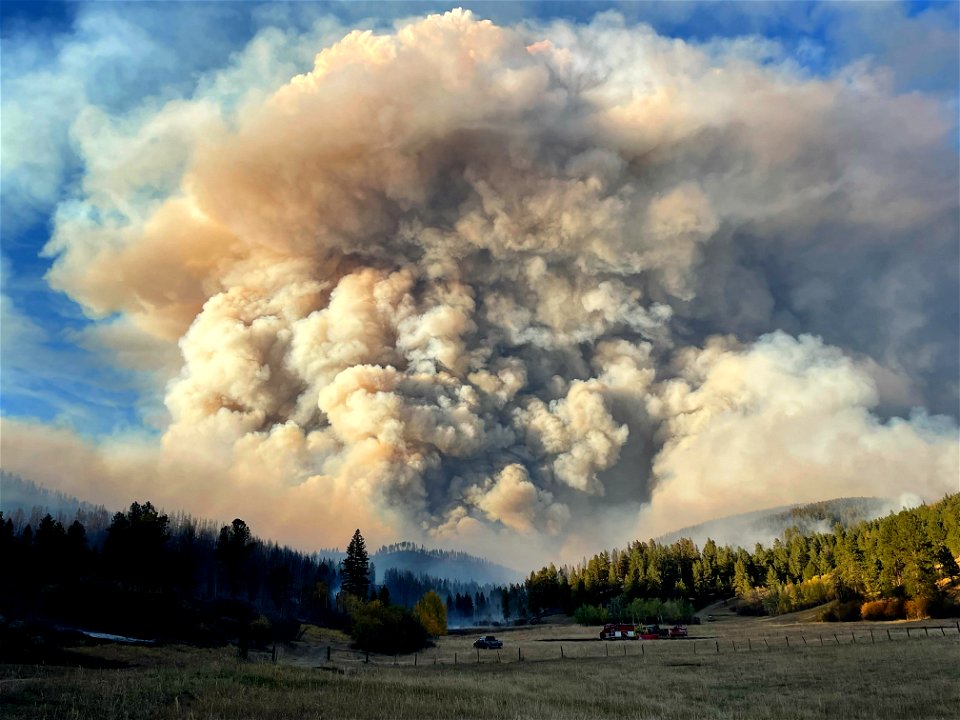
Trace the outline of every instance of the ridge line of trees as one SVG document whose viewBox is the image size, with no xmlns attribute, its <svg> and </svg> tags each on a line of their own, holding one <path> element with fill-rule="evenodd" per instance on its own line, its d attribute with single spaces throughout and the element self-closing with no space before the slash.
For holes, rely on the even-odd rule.
<svg viewBox="0 0 960 720">
<path fill-rule="evenodd" d="M 547 566 L 531 573 L 525 583 L 530 613 L 554 607 L 597 623 L 608 619 L 625 620 L 640 612 L 635 600 L 686 603 L 687 612 L 721 598 L 737 596 L 739 613 L 780 614 L 832 602 L 823 619 L 859 619 L 860 615 L 900 617 L 958 612 L 956 600 L 944 592 L 945 587 L 960 578 L 960 493 L 946 496 L 938 502 L 846 527 L 838 523 L 831 532 L 804 534 L 791 527 L 769 547 L 757 543 L 752 552 L 741 547 L 719 546 L 709 538 L 701 549 L 686 537 L 671 543 L 635 541 L 624 549 L 604 550 L 574 566 Z M 683 616 L 679 610 L 668 614 Z"/>
</svg>

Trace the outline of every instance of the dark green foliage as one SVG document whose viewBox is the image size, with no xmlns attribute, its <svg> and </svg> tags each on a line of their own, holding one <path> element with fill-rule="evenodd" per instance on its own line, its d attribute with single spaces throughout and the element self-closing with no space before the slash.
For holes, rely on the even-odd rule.
<svg viewBox="0 0 960 720">
<path fill-rule="evenodd" d="M 366 550 L 365 542 L 358 528 L 348 545 L 346 557 L 343 562 L 342 569 L 343 582 L 342 587 L 343 592 L 362 600 L 367 597 L 370 583 L 370 572 L 368 554 Z"/>
<path fill-rule="evenodd" d="M 820 613 L 819 620 L 826 622 L 848 622 L 857 621 L 861 619 L 860 609 L 862 604 L 857 600 L 844 602 L 834 600 L 823 608 Z"/>
<path fill-rule="evenodd" d="M 662 623 L 678 623 L 690 621 L 695 611 L 694 606 L 687 600 L 662 600 L 653 598 L 651 599 L 636 599 L 621 609 L 615 609 L 613 603 L 607 608 L 611 611 L 611 619 L 623 622 Z"/>
<path fill-rule="evenodd" d="M 237 597 L 248 583 L 249 575 L 248 566 L 255 547 L 250 529 L 242 519 L 236 518 L 231 525 L 222 527 L 218 537 L 216 549 L 216 557 L 221 566 L 227 585 L 232 596 Z"/>
<path fill-rule="evenodd" d="M 160 513 L 149 501 L 141 505 L 134 501 L 127 513 L 116 513 L 108 529 L 103 549 L 103 556 L 108 572 L 112 577 L 131 589 L 151 591 L 168 589 L 171 583 L 171 567 L 168 544 L 171 537 L 168 516 Z"/>
<path fill-rule="evenodd" d="M 396 606 L 385 606 L 378 601 L 371 602 L 355 602 L 350 610 L 351 622 L 351 637 L 359 649 L 392 654 L 414 652 L 428 645 L 428 633 L 419 621 L 409 610 Z"/>
</svg>

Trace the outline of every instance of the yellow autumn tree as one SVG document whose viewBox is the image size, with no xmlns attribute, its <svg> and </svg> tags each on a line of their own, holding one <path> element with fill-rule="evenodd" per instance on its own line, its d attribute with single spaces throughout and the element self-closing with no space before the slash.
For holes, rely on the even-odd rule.
<svg viewBox="0 0 960 720">
<path fill-rule="evenodd" d="M 447 634 L 447 619 L 446 606 L 436 591 L 430 590 L 414 605 L 414 613 L 430 636 L 437 637 Z"/>
</svg>

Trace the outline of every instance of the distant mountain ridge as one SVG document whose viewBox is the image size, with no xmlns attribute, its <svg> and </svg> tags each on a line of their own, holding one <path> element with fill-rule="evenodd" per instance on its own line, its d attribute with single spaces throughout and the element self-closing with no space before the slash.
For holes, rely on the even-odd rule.
<svg viewBox="0 0 960 720">
<path fill-rule="evenodd" d="M 16 522 L 35 524 L 43 515 L 48 513 L 66 525 L 80 516 L 93 532 L 106 527 L 112 513 L 103 506 L 87 502 L 61 492 L 51 490 L 19 476 L 0 470 L 0 510 L 7 519 L 17 517 Z"/>
<path fill-rule="evenodd" d="M 523 580 L 522 575 L 518 571 L 461 551 L 451 551 L 435 549 L 428 549 L 411 542 L 403 542 L 380 547 L 370 558 L 376 565 L 378 574 L 388 569 L 407 570 L 417 575 L 425 575 L 463 582 L 474 582 L 480 585 L 491 584 L 506 584 Z"/>
<path fill-rule="evenodd" d="M 758 542 L 768 546 L 776 538 L 781 538 L 789 528 L 796 528 L 804 534 L 832 531 L 837 524 L 847 527 L 862 521 L 869 520 L 919 504 L 915 497 L 905 497 L 898 499 L 874 497 L 848 497 L 805 504 L 787 505 L 720 518 L 680 529 L 657 537 L 657 542 L 672 543 L 682 538 L 689 538 L 701 547 L 707 538 L 711 538 L 719 545 L 741 546 L 748 549 Z"/>
</svg>

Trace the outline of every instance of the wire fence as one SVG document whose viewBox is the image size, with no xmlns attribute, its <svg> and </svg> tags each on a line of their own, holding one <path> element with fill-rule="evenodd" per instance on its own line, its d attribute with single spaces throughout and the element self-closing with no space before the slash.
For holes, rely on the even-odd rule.
<svg viewBox="0 0 960 720">
<path fill-rule="evenodd" d="M 960 621 L 949 625 L 927 625 L 907 627 L 852 629 L 847 628 L 814 633 L 800 633 L 768 634 L 738 638 L 696 637 L 650 640 L 604 640 L 585 638 L 544 639 L 508 645 L 499 649 L 451 649 L 441 647 L 407 655 L 387 655 L 325 647 L 326 663 L 359 663 L 380 666 L 414 667 L 444 665 L 450 666 L 574 660 L 594 660 L 613 657 L 630 657 L 664 659 L 738 653 L 801 650 L 834 646 L 888 643 L 946 637 L 960 638 Z"/>
</svg>

